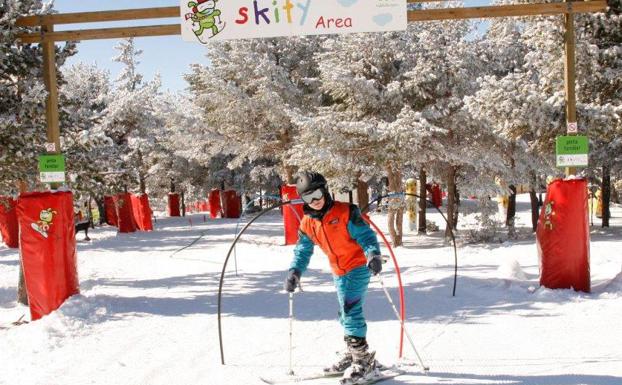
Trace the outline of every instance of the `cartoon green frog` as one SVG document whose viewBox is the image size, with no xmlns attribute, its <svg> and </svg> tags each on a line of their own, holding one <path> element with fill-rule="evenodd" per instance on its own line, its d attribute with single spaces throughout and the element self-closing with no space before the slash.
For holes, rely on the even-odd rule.
<svg viewBox="0 0 622 385">
<path fill-rule="evenodd" d="M 52 224 L 53 217 L 58 213 L 51 208 L 47 208 L 49 209 L 41 210 L 39 216 L 40 220 L 36 223 L 32 223 L 31 226 L 34 230 L 40 233 L 43 237 L 47 238 L 49 229 Z"/>
<path fill-rule="evenodd" d="M 201 42 L 205 43 L 203 33 L 207 30 L 212 33 L 206 38 L 210 38 L 218 34 L 224 28 L 225 24 L 221 19 L 221 11 L 216 8 L 216 2 L 219 0 L 198 0 L 194 1 L 190 1 L 187 6 L 192 9 L 192 13 L 185 14 L 185 20 L 191 20 L 193 24 L 193 31 L 197 37 Z"/>
</svg>

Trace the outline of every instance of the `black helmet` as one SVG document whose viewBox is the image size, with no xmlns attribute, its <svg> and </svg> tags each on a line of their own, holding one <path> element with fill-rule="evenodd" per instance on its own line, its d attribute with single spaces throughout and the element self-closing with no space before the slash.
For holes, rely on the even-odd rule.
<svg viewBox="0 0 622 385">
<path fill-rule="evenodd" d="M 327 192 L 327 182 L 325 178 L 321 174 L 314 172 L 304 171 L 299 173 L 296 177 L 296 188 L 299 195 L 301 195 L 307 192 L 315 190 L 319 188 L 323 188 L 323 191 Z"/>
</svg>

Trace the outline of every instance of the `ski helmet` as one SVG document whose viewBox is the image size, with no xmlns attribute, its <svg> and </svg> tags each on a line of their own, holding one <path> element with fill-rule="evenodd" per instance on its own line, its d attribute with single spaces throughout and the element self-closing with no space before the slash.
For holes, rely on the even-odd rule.
<svg viewBox="0 0 622 385">
<path fill-rule="evenodd" d="M 327 182 L 325 178 L 321 174 L 314 172 L 307 171 L 303 171 L 298 174 L 296 178 L 296 188 L 299 195 L 321 188 L 325 192 L 327 192 Z"/>
</svg>

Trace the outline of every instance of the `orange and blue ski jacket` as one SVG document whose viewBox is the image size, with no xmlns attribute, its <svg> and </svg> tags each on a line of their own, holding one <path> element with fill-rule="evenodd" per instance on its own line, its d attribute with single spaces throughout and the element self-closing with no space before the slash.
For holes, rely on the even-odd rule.
<svg viewBox="0 0 622 385">
<path fill-rule="evenodd" d="M 294 250 L 294 258 L 290 267 L 302 273 L 306 270 L 314 250 L 314 246 L 318 245 L 328 257 L 331 268 L 335 275 L 341 276 L 358 267 L 366 265 L 368 255 L 380 254 L 379 246 L 376 235 L 366 222 L 362 218 L 360 211 L 357 206 L 341 202 L 334 202 L 332 207 L 319 219 L 305 214 L 301 222 L 299 232 L 299 240 Z"/>
</svg>

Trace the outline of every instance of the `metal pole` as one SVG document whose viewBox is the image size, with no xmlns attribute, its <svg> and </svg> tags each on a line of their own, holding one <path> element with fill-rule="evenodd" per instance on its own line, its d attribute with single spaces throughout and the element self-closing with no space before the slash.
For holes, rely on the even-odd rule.
<svg viewBox="0 0 622 385">
<path fill-rule="evenodd" d="M 289 295 L 289 368 L 288 375 L 294 375 L 294 372 L 292 366 L 292 360 L 293 338 L 293 292 L 290 292 Z"/>
<path fill-rule="evenodd" d="M 378 274 L 378 279 L 389 302 L 393 310 L 396 317 L 400 323 L 404 332 L 408 339 L 413 349 L 424 372 L 429 371 L 429 367 L 424 364 L 418 352 L 410 335 L 406 329 L 404 322 L 401 317 L 386 287 L 380 274 Z"/>
</svg>

